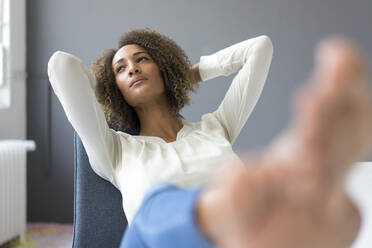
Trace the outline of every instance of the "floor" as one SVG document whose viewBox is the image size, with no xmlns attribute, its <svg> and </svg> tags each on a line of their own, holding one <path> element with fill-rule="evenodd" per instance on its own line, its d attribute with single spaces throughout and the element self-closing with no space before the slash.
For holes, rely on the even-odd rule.
<svg viewBox="0 0 372 248">
<path fill-rule="evenodd" d="M 35 248 L 71 248 L 72 246 L 73 228 L 72 224 L 43 223 L 28 223 L 27 226 L 26 240 L 22 242 L 23 241 L 13 241 L 1 246 L 0 248 L 26 248 L 30 247 Z"/>
</svg>

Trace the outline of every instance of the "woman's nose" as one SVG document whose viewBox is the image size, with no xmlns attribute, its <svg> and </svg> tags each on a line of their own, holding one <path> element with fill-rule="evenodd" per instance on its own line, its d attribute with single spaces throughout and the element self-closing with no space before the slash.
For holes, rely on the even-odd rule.
<svg viewBox="0 0 372 248">
<path fill-rule="evenodd" d="M 140 71 L 138 67 L 132 67 L 129 71 L 129 75 L 131 75 L 131 76 L 135 73 L 139 73 Z"/>
</svg>

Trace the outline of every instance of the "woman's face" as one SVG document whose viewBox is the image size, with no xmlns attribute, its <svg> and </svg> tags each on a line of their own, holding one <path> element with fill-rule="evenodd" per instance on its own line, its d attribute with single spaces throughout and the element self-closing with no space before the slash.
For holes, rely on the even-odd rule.
<svg viewBox="0 0 372 248">
<path fill-rule="evenodd" d="M 112 68 L 114 72 L 116 85 L 118 86 L 126 102 L 133 107 L 148 103 L 160 96 L 165 96 L 164 91 L 164 85 L 160 70 L 158 66 L 145 49 L 138 45 L 134 44 L 122 46 L 116 53 L 112 61 Z"/>
</svg>

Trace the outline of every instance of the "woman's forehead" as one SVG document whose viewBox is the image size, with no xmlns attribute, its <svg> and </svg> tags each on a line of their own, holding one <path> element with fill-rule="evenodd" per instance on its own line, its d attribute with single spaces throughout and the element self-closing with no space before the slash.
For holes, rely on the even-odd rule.
<svg viewBox="0 0 372 248">
<path fill-rule="evenodd" d="M 119 62 L 123 60 L 127 60 L 127 59 L 135 56 L 141 53 L 147 53 L 147 51 L 143 48 L 140 46 L 136 44 L 127 44 L 129 45 L 122 46 L 115 54 L 113 58 L 112 63 L 114 65 Z"/>
</svg>

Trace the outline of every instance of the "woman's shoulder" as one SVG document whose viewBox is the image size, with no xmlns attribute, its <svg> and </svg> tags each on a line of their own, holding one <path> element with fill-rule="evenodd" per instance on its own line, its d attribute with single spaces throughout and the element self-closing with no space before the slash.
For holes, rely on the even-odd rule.
<svg viewBox="0 0 372 248">
<path fill-rule="evenodd" d="M 125 139 L 133 139 L 134 136 L 135 138 L 135 135 L 125 132 L 121 131 L 116 131 L 118 130 L 110 129 L 114 131 L 119 138 L 127 140 Z"/>
<path fill-rule="evenodd" d="M 201 121 L 194 123 L 196 128 L 198 128 L 203 131 L 208 132 L 216 132 L 226 137 L 227 137 L 227 132 L 225 127 L 224 127 L 219 119 L 214 112 L 212 113 L 207 113 L 202 115 L 201 117 Z"/>
<path fill-rule="evenodd" d="M 146 136 L 131 134 L 126 132 L 120 131 L 115 131 L 121 141 L 121 143 L 124 143 L 132 145 L 141 145 L 152 143 L 158 143 L 158 141 L 160 138 L 152 136 Z"/>
<path fill-rule="evenodd" d="M 196 122 L 185 120 L 187 119 L 182 119 L 183 124 L 184 124 L 190 127 L 195 130 L 196 129 L 210 129 L 221 128 L 222 126 L 220 122 L 216 116 L 215 113 L 207 113 L 202 115 L 199 121 L 194 121 Z"/>
</svg>

